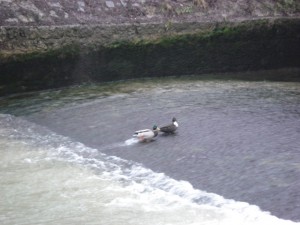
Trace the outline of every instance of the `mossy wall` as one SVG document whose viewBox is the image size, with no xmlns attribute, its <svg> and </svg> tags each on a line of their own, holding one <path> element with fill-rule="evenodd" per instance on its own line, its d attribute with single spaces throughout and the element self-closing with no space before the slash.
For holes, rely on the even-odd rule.
<svg viewBox="0 0 300 225">
<path fill-rule="evenodd" d="M 37 52 L 6 57 L 2 56 L 2 61 L 0 65 L 0 95 L 18 92 L 58 87 L 85 82 L 101 82 L 135 78 L 186 75 L 222 72 L 244 71 L 293 67 L 300 67 L 300 20 L 279 20 L 271 23 L 266 20 L 248 22 L 233 26 L 226 26 L 226 24 L 217 25 L 212 29 L 195 32 L 191 34 L 174 34 L 153 39 L 144 38 L 133 41 L 125 40 L 115 41 L 105 45 L 93 45 L 85 46 L 75 43 L 44 52 Z"/>
</svg>

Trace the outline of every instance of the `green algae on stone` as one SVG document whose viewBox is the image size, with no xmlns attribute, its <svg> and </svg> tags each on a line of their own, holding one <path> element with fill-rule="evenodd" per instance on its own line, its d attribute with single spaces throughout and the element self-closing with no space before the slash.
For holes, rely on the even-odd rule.
<svg viewBox="0 0 300 225">
<path fill-rule="evenodd" d="M 0 71 L 0 95 L 18 92 L 47 89 L 88 82 L 103 82 L 148 77 L 175 76 L 227 72 L 273 69 L 289 67 L 299 67 L 300 50 L 299 43 L 300 23 L 298 19 L 283 20 L 267 20 L 247 21 L 233 24 L 221 23 L 200 32 L 188 34 L 181 34 L 163 35 L 158 38 L 153 37 L 133 40 L 120 40 L 104 45 L 99 45 L 95 43 L 89 43 L 84 46 L 76 42 L 57 49 L 38 51 L 8 56 L 1 54 Z"/>
</svg>

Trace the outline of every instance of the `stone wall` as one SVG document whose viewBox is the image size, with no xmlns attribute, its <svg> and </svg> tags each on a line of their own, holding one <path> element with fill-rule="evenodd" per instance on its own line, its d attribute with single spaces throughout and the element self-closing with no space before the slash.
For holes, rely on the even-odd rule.
<svg viewBox="0 0 300 225">
<path fill-rule="evenodd" d="M 48 50 L 60 48 L 64 46 L 76 43 L 83 46 L 105 46 L 115 42 L 126 41 L 136 41 L 145 39 L 150 40 L 173 34 L 179 34 L 194 33 L 211 30 L 218 26 L 218 23 L 173 23 L 133 24 L 109 25 L 79 26 L 81 25 L 66 26 L 54 26 L 24 27 L 0 27 L 0 45 L 2 54 L 14 54 L 38 51 Z"/>
<path fill-rule="evenodd" d="M 178 23 L 169 23 L 83 26 L 35 27 L 1 27 L 1 35 L 0 74 L 0 95 L 26 91 L 38 90 L 88 82 L 100 82 L 135 78 L 182 75 L 199 75 L 207 73 L 213 73 L 228 72 L 300 67 L 300 19 L 271 19 L 214 23 L 198 23 L 194 22 Z M 300 75 L 296 73 L 296 80 L 299 79 Z M 278 80 L 286 80 L 286 77 L 282 77 Z"/>
<path fill-rule="evenodd" d="M 14 0 L 6 0 L 4 1 L 0 1 L 0 26 L 28 26 L 57 25 L 69 25 L 78 24 L 82 25 L 87 24 L 117 24 L 135 21 L 142 21 L 153 22 L 161 19 L 168 15 L 168 11 L 164 10 L 165 6 L 165 1 L 157 0 L 104 0 L 100 1 L 94 0 L 53 0 L 41 1 L 29 0 L 21 2 Z M 172 1 L 169 6 L 177 8 L 176 6 L 181 3 L 183 8 L 193 5 L 192 1 L 185 1 L 179 0 L 179 2 Z"/>
<path fill-rule="evenodd" d="M 24 1 L 16 0 L 0 0 L 0 26 L 43 26 L 47 25 L 55 26 L 79 24 L 80 25 L 103 24 L 146 23 L 151 23 L 156 22 L 163 23 L 167 21 L 199 21 L 216 21 L 231 20 L 239 18 L 250 20 L 254 18 L 271 17 L 279 17 L 286 16 L 291 17 L 300 16 L 300 4 L 299 0 L 222 0 L 49 0 L 45 1 L 37 0 L 28 0 Z"/>
<path fill-rule="evenodd" d="M 96 25 L 90 25 L 48 26 L 26 26 L 22 27 L 14 26 L 4 26 L 0 27 L 0 56 L 2 59 L 7 56 L 33 52 L 41 52 L 56 49 L 75 44 L 85 47 L 107 46 L 117 42 L 127 41 L 134 42 L 142 40 L 153 40 L 174 35 L 208 33 L 213 31 L 218 28 L 227 27 L 234 27 L 242 25 L 248 25 L 250 30 L 252 26 L 260 25 L 260 21 L 267 21 L 266 26 L 270 27 L 282 21 L 294 21 L 294 23 L 298 23 L 300 18 L 264 18 L 266 19 L 240 21 L 206 22 L 177 22 L 155 23 L 128 24 Z"/>
</svg>

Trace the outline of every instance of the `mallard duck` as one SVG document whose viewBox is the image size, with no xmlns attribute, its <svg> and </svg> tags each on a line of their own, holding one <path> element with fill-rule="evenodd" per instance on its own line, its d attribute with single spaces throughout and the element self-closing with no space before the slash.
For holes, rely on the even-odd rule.
<svg viewBox="0 0 300 225">
<path fill-rule="evenodd" d="M 172 124 L 164 126 L 159 128 L 160 131 L 166 133 L 170 134 L 175 132 L 177 130 L 178 126 L 179 126 L 177 121 L 175 117 L 173 117 L 172 120 Z"/>
<path fill-rule="evenodd" d="M 154 124 L 152 131 L 151 129 L 147 129 L 135 131 L 134 135 L 133 136 L 137 138 L 140 142 L 148 142 L 152 140 L 154 140 L 152 139 L 158 135 L 159 128 L 155 125 Z"/>
</svg>

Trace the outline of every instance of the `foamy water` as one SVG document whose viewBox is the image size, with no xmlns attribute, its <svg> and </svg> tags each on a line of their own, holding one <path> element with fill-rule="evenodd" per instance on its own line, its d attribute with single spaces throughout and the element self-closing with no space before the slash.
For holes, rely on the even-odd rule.
<svg viewBox="0 0 300 225">
<path fill-rule="evenodd" d="M 98 224 L 109 225 L 128 224 L 185 225 L 216 225 L 243 225 L 270 224 L 274 225 L 299 224 L 294 222 L 278 218 L 260 210 L 258 206 L 223 198 L 222 196 L 193 188 L 189 182 L 176 180 L 169 177 L 162 173 L 156 173 L 140 164 L 104 154 L 97 149 L 89 148 L 84 145 L 69 138 L 59 135 L 28 121 L 8 115 L 1 114 L 0 119 L 0 177 L 1 183 L 0 224 Z M 136 141 L 129 139 L 117 144 L 120 148 L 129 148 Z"/>
<path fill-rule="evenodd" d="M 129 138 L 131 139 L 127 139 L 125 142 L 126 145 L 129 146 L 135 144 L 139 142 L 137 138 Z"/>
</svg>

